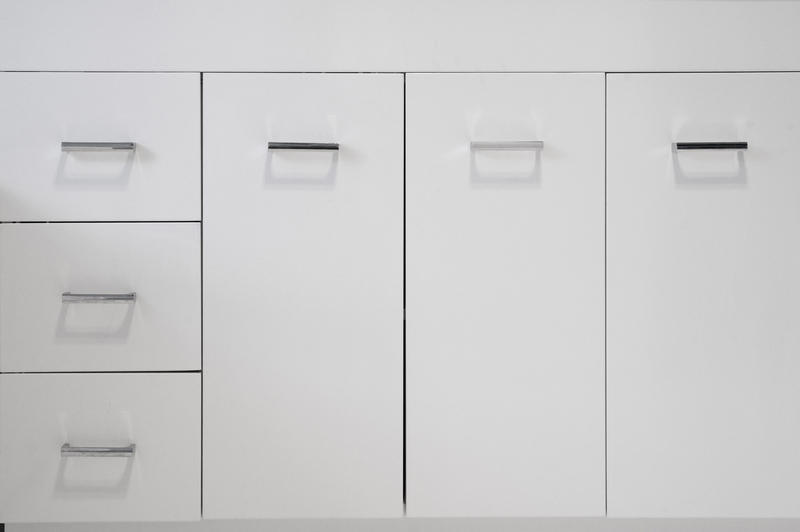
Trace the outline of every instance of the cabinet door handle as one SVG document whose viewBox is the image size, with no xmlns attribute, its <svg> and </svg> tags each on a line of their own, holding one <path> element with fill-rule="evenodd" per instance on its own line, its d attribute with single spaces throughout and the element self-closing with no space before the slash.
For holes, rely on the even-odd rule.
<svg viewBox="0 0 800 532">
<path fill-rule="evenodd" d="M 470 143 L 471 150 L 513 151 L 532 150 L 542 150 L 545 142 L 532 140 L 530 141 L 474 141 Z"/>
<path fill-rule="evenodd" d="M 748 150 L 748 142 L 677 142 L 673 144 L 673 149 L 677 151 L 680 150 Z"/>
<path fill-rule="evenodd" d="M 136 448 L 136 444 L 131 444 L 127 446 L 119 447 L 107 447 L 99 446 L 95 447 L 77 446 L 72 446 L 68 443 L 61 445 L 61 457 L 130 457 L 134 456 Z"/>
<path fill-rule="evenodd" d="M 128 151 L 134 151 L 136 148 L 136 142 L 61 142 L 61 149 L 63 152 L 80 151 L 115 151 L 119 150 Z"/>
<path fill-rule="evenodd" d="M 339 143 L 324 143 L 302 142 L 268 142 L 268 150 L 314 150 L 339 151 Z"/>
<path fill-rule="evenodd" d="M 78 293 L 64 292 L 62 295 L 62 303 L 105 303 L 128 302 L 134 302 L 136 299 L 136 292 L 124 293 Z"/>
</svg>

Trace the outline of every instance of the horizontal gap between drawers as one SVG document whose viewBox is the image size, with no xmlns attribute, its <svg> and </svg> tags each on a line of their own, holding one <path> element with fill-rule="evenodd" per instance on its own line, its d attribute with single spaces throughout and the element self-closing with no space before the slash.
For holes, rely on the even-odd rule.
<svg viewBox="0 0 800 532">
<path fill-rule="evenodd" d="M 0 224 L 77 224 L 112 224 L 116 223 L 123 224 L 145 224 L 149 223 L 154 224 L 161 224 L 168 223 L 172 224 L 177 223 L 201 223 L 201 220 L 106 220 L 59 220 L 57 221 L 0 221 Z"/>
<path fill-rule="evenodd" d="M 561 74 L 584 73 L 613 74 L 677 74 L 681 73 L 694 74 L 717 73 L 800 73 L 800 70 L 415 70 L 397 71 L 393 70 L 379 71 L 325 71 L 303 70 L 37 70 L 0 70 L 3 73 L 79 73 L 92 74 L 96 73 L 131 74 L 281 74 L 423 74 Z"/>
<path fill-rule="evenodd" d="M 200 374 L 203 370 L 116 370 L 112 371 L 102 370 L 96 371 L 20 371 L 16 372 L 8 371 L 0 372 L 0 375 L 40 374 L 123 374 L 166 374 L 170 373 L 183 374 Z"/>
</svg>

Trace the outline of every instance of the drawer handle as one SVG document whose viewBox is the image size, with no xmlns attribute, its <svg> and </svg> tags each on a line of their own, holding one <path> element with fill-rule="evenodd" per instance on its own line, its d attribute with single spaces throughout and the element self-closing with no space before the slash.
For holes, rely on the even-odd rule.
<svg viewBox="0 0 800 532">
<path fill-rule="evenodd" d="M 677 151 L 680 150 L 748 150 L 748 142 L 677 142 L 673 144 L 673 149 Z"/>
<path fill-rule="evenodd" d="M 471 150 L 485 150 L 508 151 L 535 150 L 542 150 L 544 146 L 543 141 L 474 141 L 470 143 Z"/>
<path fill-rule="evenodd" d="M 78 293 L 64 292 L 62 295 L 62 303 L 106 303 L 129 302 L 134 302 L 136 299 L 136 292 L 113 294 L 89 293 Z"/>
<path fill-rule="evenodd" d="M 116 151 L 120 150 L 127 151 L 134 151 L 136 148 L 136 142 L 61 142 L 61 149 L 63 152 L 80 151 Z"/>
<path fill-rule="evenodd" d="M 268 142 L 268 150 L 316 150 L 339 151 L 339 143 L 320 143 L 298 142 Z"/>
<path fill-rule="evenodd" d="M 72 446 L 68 443 L 61 445 L 61 457 L 130 457 L 134 456 L 136 448 L 136 444 L 132 444 L 122 447 L 92 447 Z"/>
</svg>

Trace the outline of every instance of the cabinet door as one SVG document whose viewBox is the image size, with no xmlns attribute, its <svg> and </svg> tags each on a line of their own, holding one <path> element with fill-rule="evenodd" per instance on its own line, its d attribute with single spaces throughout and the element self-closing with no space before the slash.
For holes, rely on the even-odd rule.
<svg viewBox="0 0 800 532">
<path fill-rule="evenodd" d="M 418 74 L 407 78 L 407 510 L 411 516 L 485 516 L 602 515 L 604 511 L 604 124 L 604 83 L 602 74 Z"/>
<path fill-rule="evenodd" d="M 796 151 L 800 141 L 800 74 L 639 74 L 608 76 L 608 512 L 612 516 L 683 517 L 800 517 L 800 326 L 800 160 Z M 673 149 L 675 142 L 748 142 L 747 149 Z"/>
<path fill-rule="evenodd" d="M 214 74 L 204 76 L 204 516 L 220 517 L 402 516 L 403 79 L 401 75 L 291 74 Z M 268 149 L 268 142 L 311 142 L 316 149 Z"/>
</svg>

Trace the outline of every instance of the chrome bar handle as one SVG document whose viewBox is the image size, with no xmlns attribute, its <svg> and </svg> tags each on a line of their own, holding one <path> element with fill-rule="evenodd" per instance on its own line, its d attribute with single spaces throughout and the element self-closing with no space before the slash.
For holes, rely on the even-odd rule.
<svg viewBox="0 0 800 532">
<path fill-rule="evenodd" d="M 82 151 L 134 151 L 136 148 L 136 142 L 61 142 L 61 148 L 62 152 Z"/>
<path fill-rule="evenodd" d="M 672 144 L 675 151 L 684 150 L 748 150 L 748 142 L 676 142 Z"/>
<path fill-rule="evenodd" d="M 80 293 L 64 292 L 62 295 L 62 303 L 106 303 L 129 302 L 134 302 L 136 299 L 136 292 L 124 293 Z"/>
<path fill-rule="evenodd" d="M 472 150 L 512 151 L 533 150 L 542 150 L 544 146 L 544 141 L 474 141 L 469 144 Z"/>
<path fill-rule="evenodd" d="M 72 446 L 68 443 L 61 445 L 61 457 L 133 457 L 136 449 L 136 444 L 131 444 L 127 446 L 119 447 L 106 447 L 100 446 L 96 447 Z"/>
<path fill-rule="evenodd" d="M 337 151 L 339 150 L 339 143 L 324 143 L 302 142 L 268 142 L 268 150 L 314 150 Z"/>
</svg>

